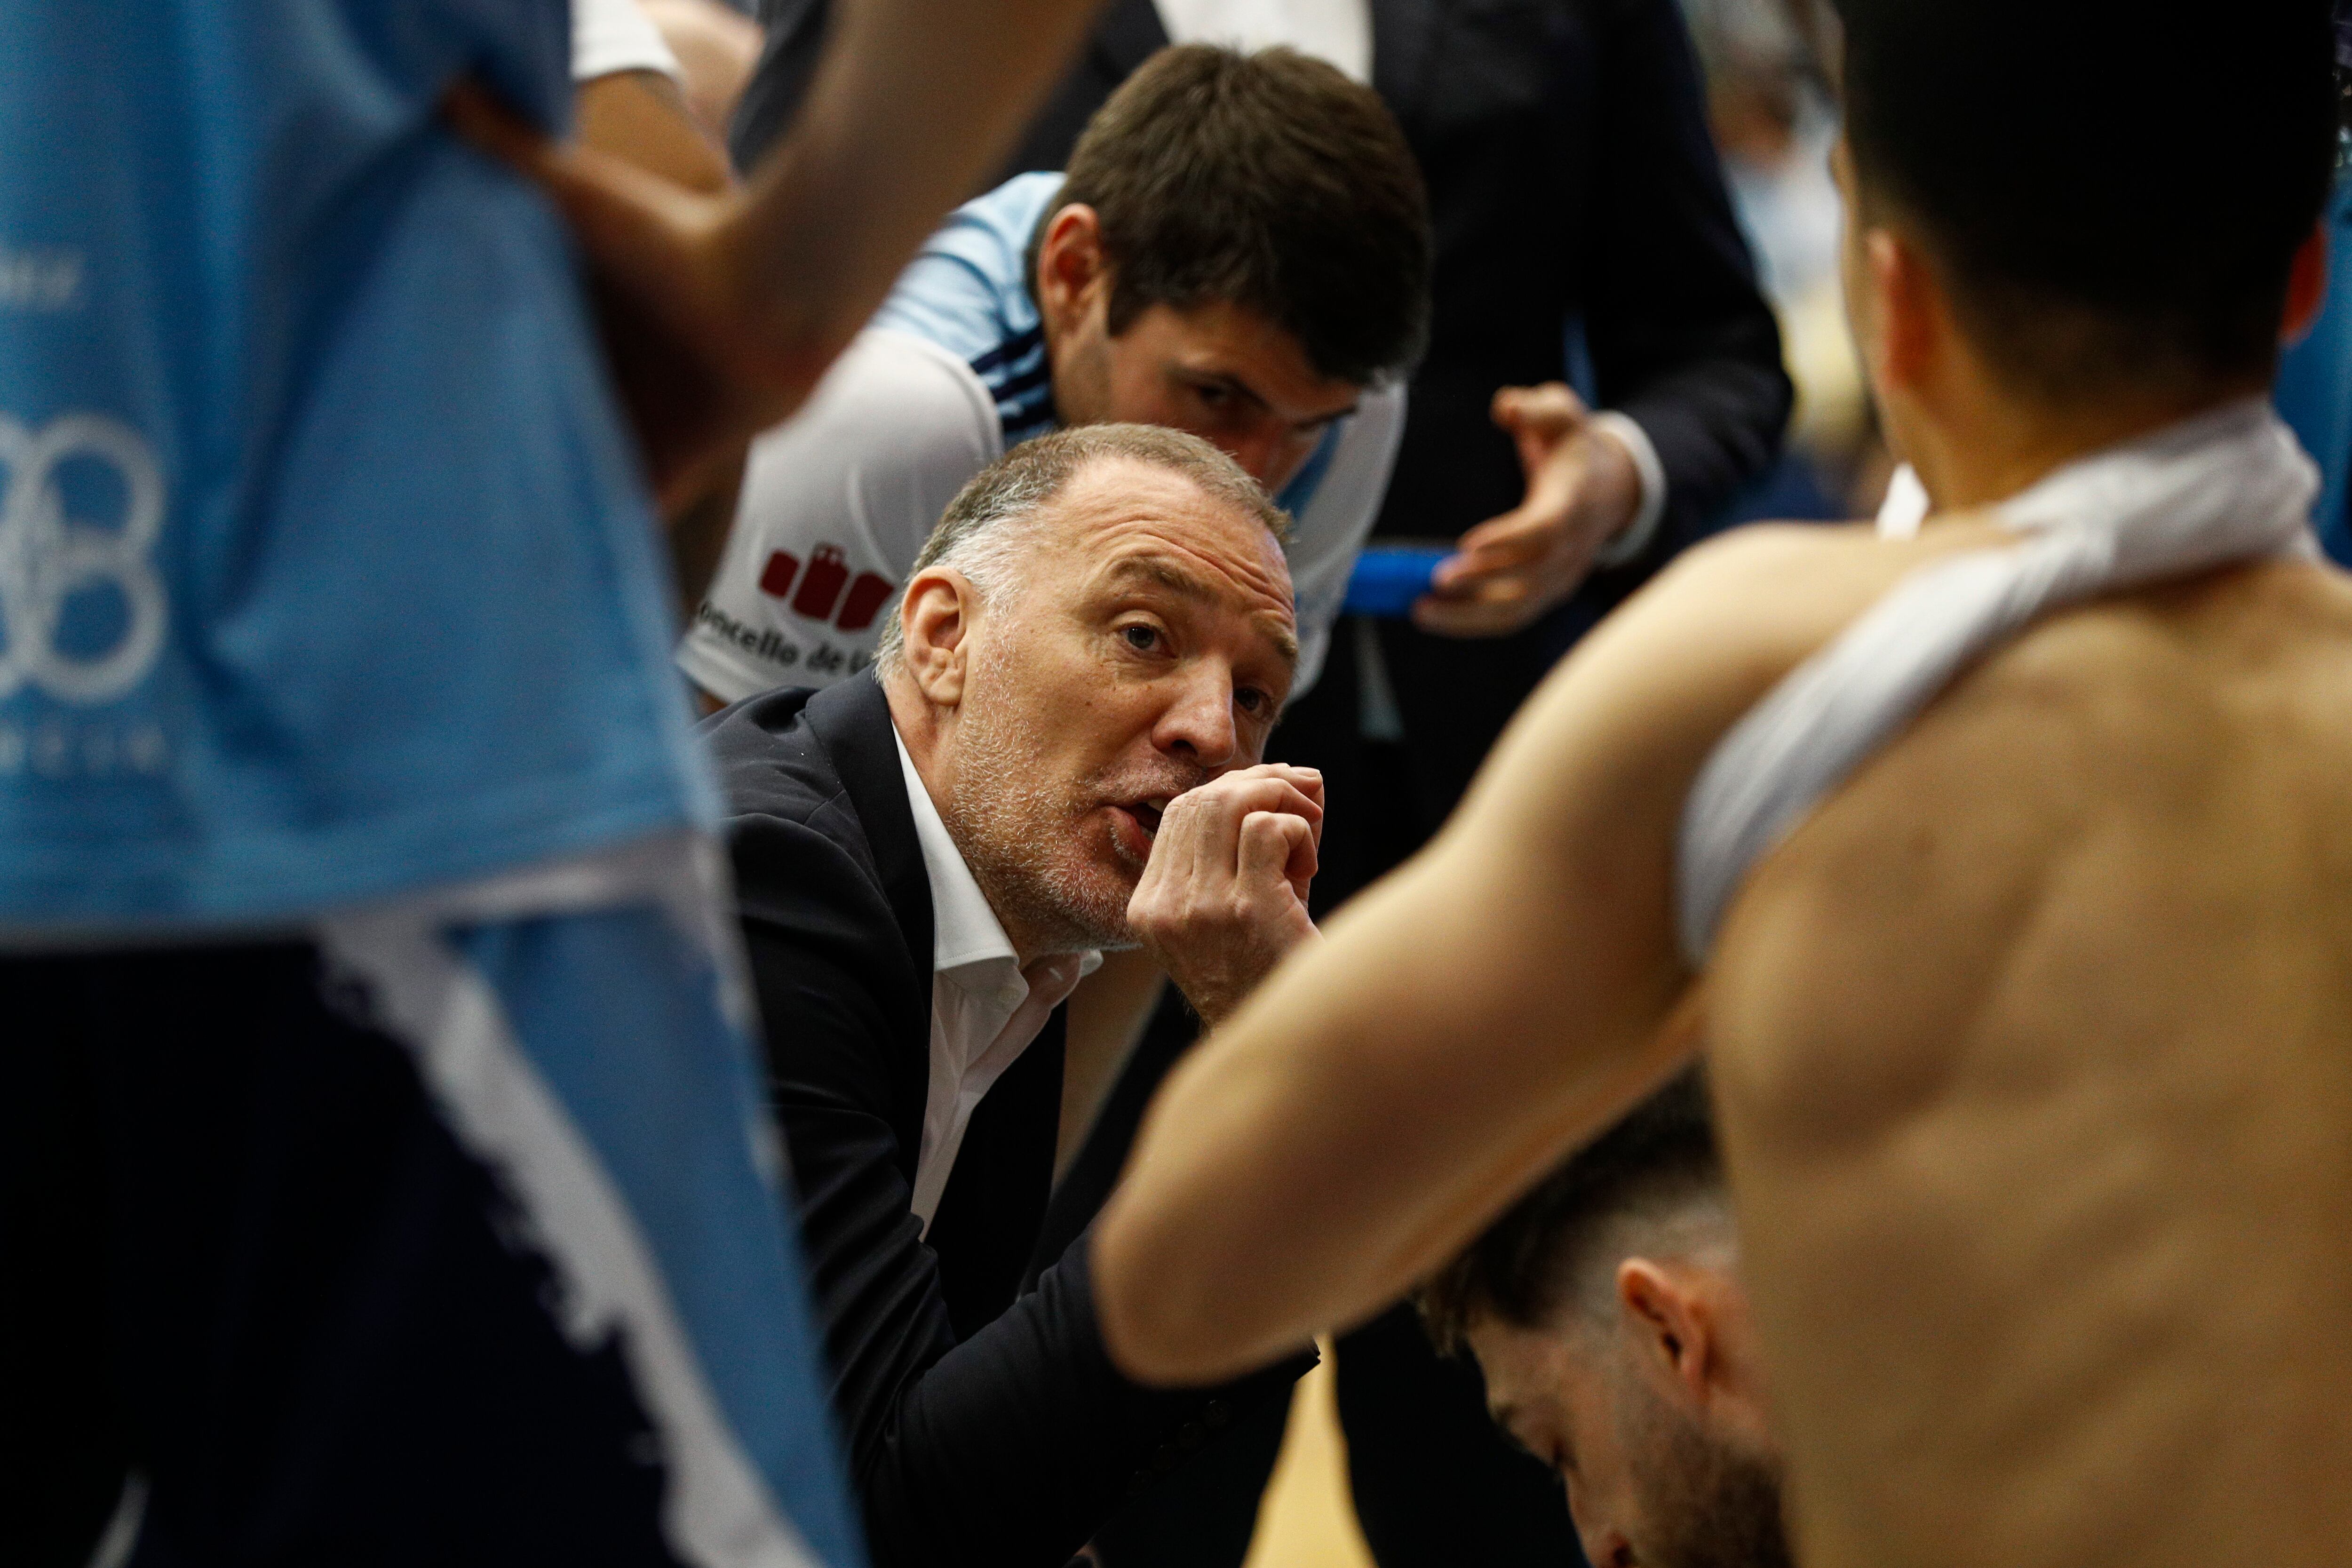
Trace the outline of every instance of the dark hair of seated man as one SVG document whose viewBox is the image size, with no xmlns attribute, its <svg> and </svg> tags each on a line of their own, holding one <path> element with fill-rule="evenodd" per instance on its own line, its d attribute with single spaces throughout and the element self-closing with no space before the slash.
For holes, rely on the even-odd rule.
<svg viewBox="0 0 2352 1568">
<path fill-rule="evenodd" d="M 1615 1225 L 1626 1216 L 1683 1208 L 1696 1199 L 1722 1200 L 1724 1176 L 1701 1073 L 1694 1068 L 1676 1078 L 1607 1132 L 1574 1155 L 1514 1205 L 1423 1289 L 1417 1300 L 1425 1324 L 1441 1352 L 1463 1353 L 1472 1323 L 1489 1314 L 1520 1328 L 1541 1327 L 1572 1301 Z"/>
<path fill-rule="evenodd" d="M 1044 222 L 1072 203 L 1095 209 L 1113 276 L 1107 326 L 1115 337 L 1153 304 L 1185 311 L 1212 302 L 1240 305 L 1297 337 L 1320 374 L 1361 385 L 1413 365 L 1427 340 L 1432 242 L 1422 175 L 1400 129 L 1377 95 L 1325 62 L 1281 47 L 1245 54 L 1205 45 L 1165 48 L 1128 79 L 1094 118 L 1070 154 L 1066 183 Z M 1031 242 L 1028 270 L 1034 277 L 1044 224 Z"/>
<path fill-rule="evenodd" d="M 1477 1358 L 1496 1419 L 1518 1444 L 1561 1476 L 1586 1555 L 1601 1568 L 1634 1562 L 1660 1568 L 1784 1568 L 1790 1557 L 1780 1509 L 1780 1448 L 1765 1424 L 1760 1376 L 1737 1262 L 1738 1243 L 1703 1078 L 1691 1068 L 1553 1172 L 1423 1289 L 1418 1304 L 1441 1351 Z"/>
</svg>

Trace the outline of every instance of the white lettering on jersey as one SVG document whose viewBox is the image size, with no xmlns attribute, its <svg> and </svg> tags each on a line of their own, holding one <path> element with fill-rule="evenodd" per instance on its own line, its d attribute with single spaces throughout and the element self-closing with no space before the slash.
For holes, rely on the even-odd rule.
<svg viewBox="0 0 2352 1568">
<path fill-rule="evenodd" d="M 168 619 L 167 595 L 150 558 L 165 517 L 165 493 L 159 466 L 140 434 L 117 420 L 93 414 L 67 414 L 35 431 L 0 414 L 0 468 L 6 483 L 0 494 L 0 699 L 27 685 L 58 700 L 86 706 L 111 702 L 133 689 L 148 675 L 163 643 Z M 59 625 L 69 597 L 108 584 L 121 593 L 125 618 L 110 647 L 89 655 L 69 653 L 58 646 Z M 57 479 L 61 466 L 75 461 L 92 461 L 110 468 L 123 489 L 122 514 L 111 523 L 73 517 Z"/>
<path fill-rule="evenodd" d="M 80 252 L 59 249 L 17 249 L 0 240 L 0 309 L 38 313 L 65 311 L 74 309 L 81 300 L 85 264 Z"/>
</svg>

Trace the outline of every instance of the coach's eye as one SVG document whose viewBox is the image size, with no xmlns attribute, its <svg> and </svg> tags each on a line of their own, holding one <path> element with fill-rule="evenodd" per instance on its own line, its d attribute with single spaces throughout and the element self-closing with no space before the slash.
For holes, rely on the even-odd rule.
<svg viewBox="0 0 2352 1568">
<path fill-rule="evenodd" d="M 1139 652 L 1154 652 L 1160 645 L 1160 635 L 1157 628 L 1144 624 L 1134 624 L 1121 628 L 1120 634 L 1130 647 Z"/>
<path fill-rule="evenodd" d="M 1268 703 L 1268 698 L 1265 692 L 1253 689 L 1244 688 L 1235 692 L 1235 701 L 1244 711 L 1254 714 L 1261 712 Z"/>
</svg>

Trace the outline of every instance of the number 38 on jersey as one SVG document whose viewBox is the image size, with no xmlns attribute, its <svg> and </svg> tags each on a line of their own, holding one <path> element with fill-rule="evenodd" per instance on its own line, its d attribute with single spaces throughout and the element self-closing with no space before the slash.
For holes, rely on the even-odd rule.
<svg viewBox="0 0 2352 1568">
<path fill-rule="evenodd" d="M 0 414 L 0 700 L 28 688 L 59 701 L 86 706 L 108 703 L 131 693 L 152 668 L 168 629 L 168 598 L 152 559 L 166 510 L 161 470 L 145 441 L 127 425 L 102 416 L 76 412 L 32 428 Z"/>
</svg>

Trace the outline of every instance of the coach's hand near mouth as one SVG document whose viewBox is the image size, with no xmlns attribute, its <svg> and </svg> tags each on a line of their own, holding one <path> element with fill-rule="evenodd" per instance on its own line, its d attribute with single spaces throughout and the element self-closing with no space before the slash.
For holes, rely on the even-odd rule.
<svg viewBox="0 0 2352 1568">
<path fill-rule="evenodd" d="M 1163 967 L 1206 1024 L 1213 1026 L 1234 1009 L 1293 948 L 1317 935 L 1307 907 L 1321 836 L 1324 800 L 1321 775 L 1314 770 L 1271 763 L 1236 771 L 1176 797 L 1164 807 L 1146 869 L 1128 909 L 1129 923 L 1138 942 Z"/>
</svg>

